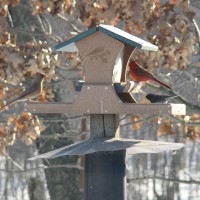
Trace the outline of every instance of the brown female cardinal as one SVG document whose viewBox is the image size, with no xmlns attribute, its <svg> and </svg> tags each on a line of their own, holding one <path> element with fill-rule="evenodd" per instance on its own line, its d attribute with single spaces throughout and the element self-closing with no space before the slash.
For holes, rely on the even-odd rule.
<svg viewBox="0 0 200 200">
<path fill-rule="evenodd" d="M 45 74 L 41 73 L 36 73 L 35 77 L 31 86 L 25 90 L 25 91 L 21 93 L 21 95 L 7 104 L 0 108 L 0 112 L 4 111 L 6 108 L 14 104 L 15 103 L 22 101 L 26 101 L 28 100 L 30 101 L 36 98 L 40 95 L 43 90 L 43 85 L 44 79 L 46 76 Z"/>
</svg>

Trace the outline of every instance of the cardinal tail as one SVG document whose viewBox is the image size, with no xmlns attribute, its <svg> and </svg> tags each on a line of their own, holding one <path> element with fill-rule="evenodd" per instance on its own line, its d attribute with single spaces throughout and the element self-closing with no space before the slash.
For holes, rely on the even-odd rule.
<svg viewBox="0 0 200 200">
<path fill-rule="evenodd" d="M 6 109 L 20 100 L 21 99 L 17 98 L 13 100 L 0 108 L 0 112 L 2 112 Z"/>
<path fill-rule="evenodd" d="M 169 89 L 173 89 L 168 85 L 166 84 L 155 78 L 155 79 L 152 80 L 154 81 L 165 87 Z"/>
</svg>

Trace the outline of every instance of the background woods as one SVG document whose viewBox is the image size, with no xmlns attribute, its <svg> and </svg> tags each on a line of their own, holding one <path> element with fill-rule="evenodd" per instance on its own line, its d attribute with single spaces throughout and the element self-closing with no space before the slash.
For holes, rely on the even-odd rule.
<svg viewBox="0 0 200 200">
<path fill-rule="evenodd" d="M 84 78 L 84 68 L 77 53 L 64 53 L 56 52 L 51 48 L 60 42 L 70 38 L 100 23 L 113 25 L 144 39 L 158 46 L 158 52 L 153 52 L 136 50 L 133 56 L 141 65 L 172 86 L 173 92 L 169 91 L 154 84 L 147 84 L 142 88 L 145 92 L 180 95 L 173 102 L 185 103 L 187 107 L 187 116 L 163 116 L 137 115 L 121 116 L 121 131 L 123 137 L 139 139 L 171 141 L 185 143 L 185 147 L 182 151 L 164 153 L 157 155 L 145 154 L 127 157 L 128 189 L 128 199 L 179 199 L 196 199 L 200 196 L 199 151 L 200 91 L 200 54 L 199 50 L 200 34 L 199 28 L 200 22 L 200 4 L 198 0 L 159 0 L 104 0 L 100 1 L 82 0 L 0 0 L 0 102 L 1 106 L 21 93 L 25 86 L 29 85 L 34 74 L 39 71 L 47 74 L 44 93 L 39 97 L 39 101 L 71 102 L 77 95 L 73 88 L 73 82 Z M 78 115 L 57 114 L 51 115 L 47 114 L 33 115 L 22 111 L 23 105 L 18 103 L 0 115 L 0 173 L 0 199 L 29 199 L 33 200 L 50 199 L 54 200 L 67 199 L 84 199 L 80 185 L 82 169 L 81 160 L 78 156 L 72 156 L 55 159 L 32 162 L 26 160 L 34 154 L 46 152 L 86 138 L 89 133 L 88 116 Z M 147 103 L 144 94 L 134 94 L 135 98 L 142 103 Z"/>
</svg>

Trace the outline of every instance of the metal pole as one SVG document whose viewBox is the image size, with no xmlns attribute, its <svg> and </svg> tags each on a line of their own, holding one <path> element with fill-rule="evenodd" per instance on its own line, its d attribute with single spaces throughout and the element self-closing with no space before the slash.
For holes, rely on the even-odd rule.
<svg viewBox="0 0 200 200">
<path fill-rule="evenodd" d="M 85 185 L 84 198 L 86 200 L 125 200 L 126 198 L 126 186 L 125 163 L 125 151 L 117 151 L 115 152 L 111 152 L 99 153 L 89 154 L 85 156 L 85 182 L 84 180 Z"/>
<path fill-rule="evenodd" d="M 126 185 L 125 162 L 125 149 L 120 151 L 116 151 L 112 152 L 109 151 L 105 152 L 99 152 L 91 154 L 85 155 L 84 170 L 84 199 L 87 200 L 126 200 Z M 118 115 L 91 115 L 90 123 L 91 137 L 115 137 L 119 132 L 119 124 Z"/>
</svg>

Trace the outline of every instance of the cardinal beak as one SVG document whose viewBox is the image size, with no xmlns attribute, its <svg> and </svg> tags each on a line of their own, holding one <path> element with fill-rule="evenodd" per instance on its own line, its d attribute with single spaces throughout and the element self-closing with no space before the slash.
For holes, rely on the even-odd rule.
<svg viewBox="0 0 200 200">
<path fill-rule="evenodd" d="M 48 77 L 43 73 L 39 72 L 38 72 L 35 74 L 39 74 L 44 78 Z"/>
<path fill-rule="evenodd" d="M 44 74 L 42 73 L 41 73 L 44 79 L 45 78 L 47 77 L 48 76 Z"/>
</svg>

